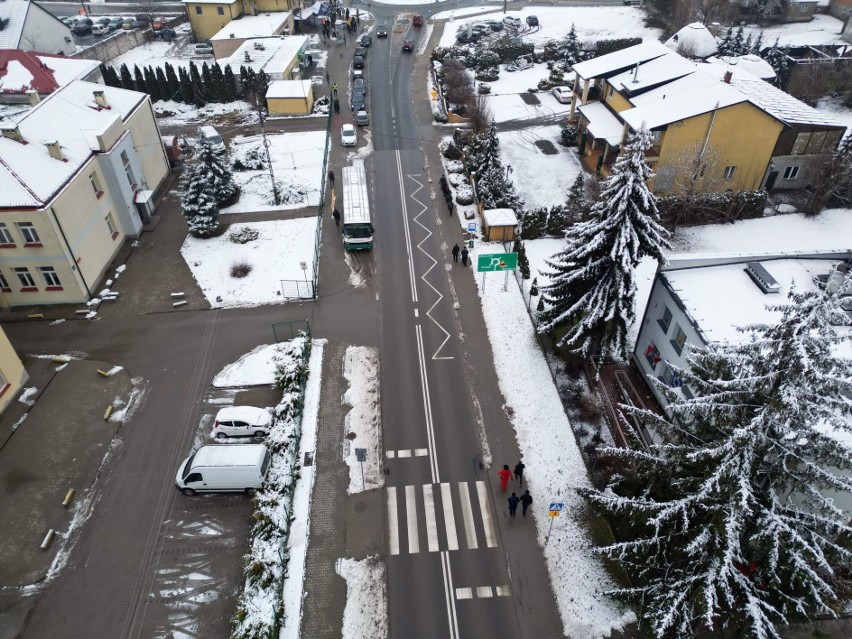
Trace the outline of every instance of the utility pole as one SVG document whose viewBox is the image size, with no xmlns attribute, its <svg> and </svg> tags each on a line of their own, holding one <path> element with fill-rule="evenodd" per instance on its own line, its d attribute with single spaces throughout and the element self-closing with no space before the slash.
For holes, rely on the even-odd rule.
<svg viewBox="0 0 852 639">
<path fill-rule="evenodd" d="M 262 137 L 268 165 L 275 206 L 280 204 L 280 196 L 275 177 L 269 149 L 270 142 L 267 140 L 264 123 L 264 116 L 260 101 L 255 90 L 253 93 L 256 107 L 258 112 Z"/>
</svg>

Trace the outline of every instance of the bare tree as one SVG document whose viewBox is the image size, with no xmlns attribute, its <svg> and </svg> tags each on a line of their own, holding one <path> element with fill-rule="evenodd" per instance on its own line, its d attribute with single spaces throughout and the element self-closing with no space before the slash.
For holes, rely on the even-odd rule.
<svg viewBox="0 0 852 639">
<path fill-rule="evenodd" d="M 444 60 L 442 71 L 443 75 L 444 94 L 449 106 L 450 103 L 457 106 L 466 107 L 470 104 L 474 97 L 473 86 L 473 82 L 465 67 L 459 60 Z"/>
<path fill-rule="evenodd" d="M 137 0 L 134 4 L 134 10 L 137 15 L 145 17 L 150 24 L 153 24 L 155 18 L 164 11 L 157 0 Z"/>
<path fill-rule="evenodd" d="M 493 116 L 485 95 L 472 96 L 467 106 L 466 113 L 472 131 L 476 134 L 484 134 L 488 131 L 493 119 Z"/>
<path fill-rule="evenodd" d="M 728 188 L 732 176 L 725 177 L 725 167 L 721 166 L 720 154 L 714 146 L 695 143 L 669 154 L 664 166 L 658 166 L 653 191 L 683 195 L 691 197 L 707 193 L 719 192 Z"/>
</svg>

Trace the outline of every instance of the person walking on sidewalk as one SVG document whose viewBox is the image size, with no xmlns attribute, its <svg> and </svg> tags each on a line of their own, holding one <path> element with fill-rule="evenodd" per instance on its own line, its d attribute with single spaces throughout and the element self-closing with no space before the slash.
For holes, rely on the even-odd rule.
<svg viewBox="0 0 852 639">
<path fill-rule="evenodd" d="M 508 482 L 514 478 L 510 469 L 508 465 L 504 465 L 502 469 L 497 473 L 500 478 L 502 492 L 506 492 Z"/>
<path fill-rule="evenodd" d="M 335 185 L 335 173 L 330 169 L 327 174 L 328 181 L 330 185 L 331 188 L 333 189 Z"/>
<path fill-rule="evenodd" d="M 341 216 L 339 211 L 337 208 L 333 208 L 333 216 L 336 226 L 339 226 Z"/>
<path fill-rule="evenodd" d="M 514 491 L 508 499 L 508 504 L 509 512 L 510 516 L 515 517 L 518 504 L 521 500 L 517 496 Z"/>
<path fill-rule="evenodd" d="M 521 495 L 520 501 L 522 505 L 522 514 L 525 518 L 528 507 L 533 503 L 533 499 L 530 493 L 527 489 L 522 497 Z"/>
<path fill-rule="evenodd" d="M 514 474 L 519 481 L 519 486 L 523 488 L 523 476 L 525 465 L 521 460 L 517 464 L 514 469 Z"/>
<path fill-rule="evenodd" d="M 335 98 L 333 103 L 335 114 L 339 114 L 340 112 L 340 108 L 339 99 Z"/>
<path fill-rule="evenodd" d="M 460 249 L 459 248 L 458 244 L 457 243 L 453 245 L 452 252 L 453 260 L 456 264 L 458 262 Z"/>
<path fill-rule="evenodd" d="M 468 263 L 468 259 L 469 253 L 467 247 L 464 247 L 461 252 L 461 257 L 463 266 L 467 267 Z M 508 469 L 508 465 L 504 467 Z"/>
</svg>

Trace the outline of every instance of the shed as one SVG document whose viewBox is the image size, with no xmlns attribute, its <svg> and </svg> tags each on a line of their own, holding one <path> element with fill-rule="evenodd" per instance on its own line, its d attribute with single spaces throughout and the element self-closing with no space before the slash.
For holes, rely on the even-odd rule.
<svg viewBox="0 0 852 639">
<path fill-rule="evenodd" d="M 312 84 L 310 80 L 278 80 L 270 83 L 265 96 L 270 114 L 297 115 L 306 115 L 311 113 L 314 101 Z"/>
<path fill-rule="evenodd" d="M 491 209 L 483 211 L 483 230 L 486 241 L 513 241 L 515 238 L 515 229 L 519 223 L 515 213 L 512 209 L 504 208 L 500 209 Z"/>
</svg>

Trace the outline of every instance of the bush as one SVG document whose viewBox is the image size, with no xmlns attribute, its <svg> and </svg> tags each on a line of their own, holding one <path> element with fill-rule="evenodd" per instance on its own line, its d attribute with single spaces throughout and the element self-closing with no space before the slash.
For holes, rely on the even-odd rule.
<svg viewBox="0 0 852 639">
<path fill-rule="evenodd" d="M 552 83 L 548 79 L 544 78 L 546 79 L 542 79 L 538 82 L 537 89 L 540 91 L 548 91 L 553 87 Z"/>
<path fill-rule="evenodd" d="M 228 237 L 229 241 L 239 244 L 244 244 L 256 240 L 260 235 L 258 230 L 250 227 L 239 227 L 230 231 Z"/>
<path fill-rule="evenodd" d="M 451 173 L 448 178 L 448 182 L 454 187 L 458 187 L 464 185 L 468 185 L 469 183 L 467 176 L 463 173 Z"/>
<path fill-rule="evenodd" d="M 657 199 L 661 221 L 667 228 L 672 229 L 682 226 L 691 226 L 715 223 L 722 223 L 761 217 L 767 201 L 767 193 L 763 191 L 731 192 L 664 196 Z"/>
<path fill-rule="evenodd" d="M 494 67 L 490 67 L 480 70 L 476 75 L 476 80 L 481 81 L 487 82 L 491 82 L 495 81 L 499 79 L 499 67 L 495 66 Z"/>
<path fill-rule="evenodd" d="M 594 55 L 596 57 L 600 56 L 634 46 L 642 43 L 642 38 L 622 38 L 620 39 L 615 39 L 601 40 L 597 41 L 595 46 Z"/>
<path fill-rule="evenodd" d="M 230 268 L 230 275 L 235 278 L 243 278 L 247 276 L 251 271 L 253 267 L 248 263 L 243 261 L 233 263 Z"/>
<path fill-rule="evenodd" d="M 467 59 L 467 65 L 479 71 L 480 71 L 497 66 L 500 62 L 500 56 L 495 52 L 482 46 L 476 48 L 472 54 Z"/>
<path fill-rule="evenodd" d="M 460 205 L 469 205 L 474 203 L 474 194 L 473 189 L 470 185 L 464 184 L 457 187 L 455 196 L 456 202 Z"/>
<path fill-rule="evenodd" d="M 577 145 L 577 129 L 576 125 L 569 125 L 562 128 L 561 132 L 560 141 L 563 146 L 569 147 Z"/>
<path fill-rule="evenodd" d="M 456 144 L 452 142 L 448 142 L 442 152 L 443 156 L 448 160 L 457 161 L 461 159 L 462 155 L 460 150 Z"/>
<path fill-rule="evenodd" d="M 451 160 L 445 163 L 445 169 L 448 174 L 455 174 L 464 172 L 464 166 L 462 162 L 458 160 Z"/>
</svg>

